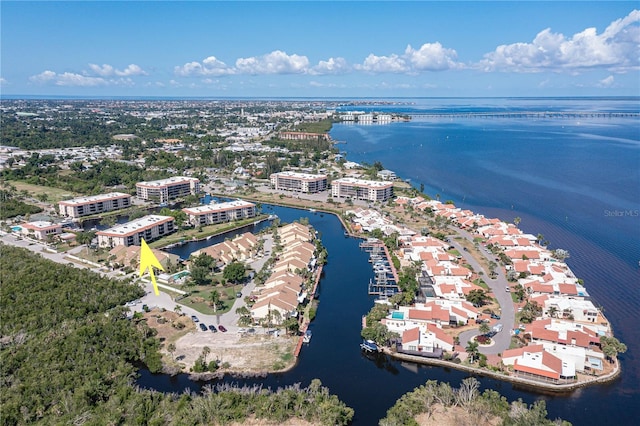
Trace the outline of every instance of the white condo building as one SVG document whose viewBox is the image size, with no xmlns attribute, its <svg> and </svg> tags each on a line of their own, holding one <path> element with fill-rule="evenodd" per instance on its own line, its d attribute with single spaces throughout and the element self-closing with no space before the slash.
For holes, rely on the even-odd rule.
<svg viewBox="0 0 640 426">
<path fill-rule="evenodd" d="M 126 208 L 131 206 L 131 195 L 124 193 L 114 192 L 110 193 L 76 198 L 59 202 L 59 210 L 60 214 L 74 219 L 85 216 Z"/>
<path fill-rule="evenodd" d="M 196 194 L 200 192 L 200 181 L 196 178 L 178 176 L 160 180 L 145 182 L 138 182 L 136 185 L 137 197 L 141 199 L 155 201 L 159 203 L 165 203 L 178 197 L 192 194 Z"/>
<path fill-rule="evenodd" d="M 272 186 L 277 190 L 286 190 L 307 193 L 315 193 L 327 190 L 327 175 L 301 173 L 289 171 L 284 172 L 275 173 L 270 176 Z"/>
<path fill-rule="evenodd" d="M 344 178 L 332 181 L 332 195 L 333 197 L 372 201 L 379 201 L 383 202 L 393 197 L 393 183 L 389 182 L 374 181 L 351 178 Z"/>
<path fill-rule="evenodd" d="M 185 208 L 181 210 L 187 214 L 189 222 L 195 226 L 204 225 L 208 225 L 255 217 L 256 213 L 256 204 L 242 200 L 234 200 L 234 201 L 212 204 L 189 208 Z"/>
<path fill-rule="evenodd" d="M 170 216 L 148 215 L 124 224 L 118 225 L 103 231 L 97 231 L 98 243 L 100 247 L 114 247 L 120 245 L 129 246 L 136 245 L 140 245 L 143 238 L 147 242 L 149 242 L 171 233 L 175 231 L 175 219 Z"/>
</svg>

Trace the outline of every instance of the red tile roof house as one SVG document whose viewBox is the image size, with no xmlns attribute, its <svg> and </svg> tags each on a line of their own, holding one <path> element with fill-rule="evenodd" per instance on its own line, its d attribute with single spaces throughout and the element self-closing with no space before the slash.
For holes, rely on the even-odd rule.
<svg viewBox="0 0 640 426">
<path fill-rule="evenodd" d="M 400 348 L 400 352 L 431 357 L 441 357 L 443 351 L 453 351 L 455 348 L 453 338 L 447 334 L 441 329 L 434 324 L 428 324 L 425 326 L 417 327 L 407 330 L 402 333 L 402 340 Z"/>
<path fill-rule="evenodd" d="M 566 383 L 575 381 L 575 365 L 566 362 L 544 350 L 543 345 L 533 345 L 520 348 L 503 351 L 503 363 L 506 365 L 512 365 L 516 376 L 533 380 L 551 383 Z"/>
</svg>

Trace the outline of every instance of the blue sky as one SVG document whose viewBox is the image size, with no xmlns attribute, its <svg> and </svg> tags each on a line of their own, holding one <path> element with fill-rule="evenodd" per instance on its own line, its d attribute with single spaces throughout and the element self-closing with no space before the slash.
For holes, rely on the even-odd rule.
<svg viewBox="0 0 640 426">
<path fill-rule="evenodd" d="M 32 2 L 3 0 L 0 4 L 1 19 L 0 88 L 2 95 L 273 97 L 366 97 L 451 96 L 640 96 L 640 6 L 638 2 L 594 1 L 402 2 L 330 1 L 126 2 Z"/>
</svg>

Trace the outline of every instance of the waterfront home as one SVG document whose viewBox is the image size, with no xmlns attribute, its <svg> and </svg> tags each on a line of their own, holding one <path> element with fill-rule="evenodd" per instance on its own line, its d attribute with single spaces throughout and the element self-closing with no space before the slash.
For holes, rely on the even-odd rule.
<svg viewBox="0 0 640 426">
<path fill-rule="evenodd" d="M 279 286 L 283 285 L 291 290 L 299 293 L 304 283 L 304 279 L 300 276 L 289 271 L 282 271 L 271 275 L 268 280 L 264 283 L 262 287 L 259 287 L 256 289 L 259 293 L 263 288 L 270 289 Z"/>
<path fill-rule="evenodd" d="M 278 235 L 280 239 L 280 244 L 286 247 L 288 245 L 298 241 L 308 242 L 313 240 L 314 236 L 308 227 L 297 222 L 293 222 L 278 229 Z"/>
<path fill-rule="evenodd" d="M 332 196 L 335 198 L 348 198 L 357 200 L 376 201 L 384 202 L 393 197 L 393 183 L 350 178 L 346 177 L 332 181 Z"/>
<path fill-rule="evenodd" d="M 258 299 L 250 309 L 251 315 L 255 323 L 270 317 L 270 321 L 277 324 L 288 318 L 297 316 L 297 307 L 300 302 L 301 290 L 296 291 L 290 287 L 290 284 L 283 284 L 263 290 L 258 297 Z M 276 310 L 279 314 L 279 322 L 277 317 L 272 316 Z"/>
<path fill-rule="evenodd" d="M 402 334 L 402 342 L 401 346 L 403 351 L 414 351 L 428 353 L 433 353 L 439 350 L 449 351 L 453 351 L 455 347 L 453 337 L 448 335 L 440 328 L 434 324 L 428 324 L 404 330 Z"/>
<path fill-rule="evenodd" d="M 232 239 L 192 252 L 191 257 L 194 257 L 204 253 L 215 259 L 218 267 L 222 267 L 234 261 L 248 261 L 255 255 L 255 251 L 258 244 L 258 240 L 256 236 L 251 233 L 246 232 Z"/>
<path fill-rule="evenodd" d="M 565 383 L 575 381 L 576 372 L 574 363 L 564 361 L 556 356 L 544 350 L 543 345 L 534 345 L 521 348 L 503 351 L 502 360 L 503 364 L 512 366 L 516 376 L 524 378 L 552 383 Z"/>
<path fill-rule="evenodd" d="M 21 229 L 20 232 L 24 235 L 40 240 L 45 240 L 49 237 L 60 235 L 62 232 L 62 228 L 61 224 L 53 223 L 49 221 L 34 221 L 32 222 L 23 223 L 20 225 Z"/>
</svg>

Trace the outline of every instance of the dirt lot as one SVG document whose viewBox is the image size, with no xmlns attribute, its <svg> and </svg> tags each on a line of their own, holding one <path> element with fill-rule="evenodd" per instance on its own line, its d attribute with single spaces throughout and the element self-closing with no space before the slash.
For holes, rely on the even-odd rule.
<svg viewBox="0 0 640 426">
<path fill-rule="evenodd" d="M 281 336 L 277 337 L 263 333 L 258 329 L 259 334 L 244 334 L 202 331 L 186 316 L 182 316 L 170 311 L 161 312 L 156 309 L 145 315 L 148 325 L 158 331 L 157 336 L 163 344 L 164 361 L 169 366 L 178 367 L 187 372 L 201 354 L 205 346 L 211 349 L 206 361 L 219 360 L 220 364 L 226 366 L 220 371 L 238 373 L 262 373 L 286 370 L 295 364 L 293 353 L 298 337 Z M 171 342 L 177 347 L 174 353 L 170 354 L 167 349 Z M 178 329 L 172 324 L 184 323 L 186 328 Z"/>
</svg>

